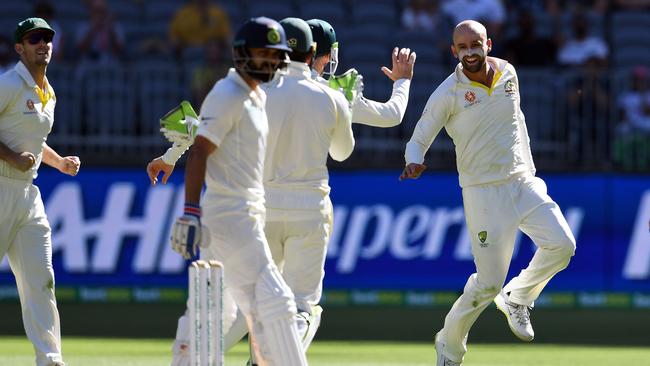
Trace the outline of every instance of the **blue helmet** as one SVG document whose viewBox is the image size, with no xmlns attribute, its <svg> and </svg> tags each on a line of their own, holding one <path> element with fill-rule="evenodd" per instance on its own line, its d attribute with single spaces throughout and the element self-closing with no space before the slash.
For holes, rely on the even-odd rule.
<svg viewBox="0 0 650 366">
<path fill-rule="evenodd" d="M 284 29 L 277 21 L 264 17 L 259 17 L 250 19 L 243 24 L 236 33 L 233 42 L 233 59 L 235 66 L 239 73 L 246 75 L 261 82 L 269 82 L 273 77 L 276 71 L 280 68 L 286 67 L 289 62 L 288 53 L 292 51 L 287 45 L 286 35 Z M 260 59 L 252 56 L 251 48 L 258 48 L 273 49 L 282 51 L 279 58 L 268 58 Z"/>
</svg>

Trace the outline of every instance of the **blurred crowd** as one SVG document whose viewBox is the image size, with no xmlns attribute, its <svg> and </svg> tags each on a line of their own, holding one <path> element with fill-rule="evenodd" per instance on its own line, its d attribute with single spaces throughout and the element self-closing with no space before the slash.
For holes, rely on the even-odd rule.
<svg viewBox="0 0 650 366">
<path fill-rule="evenodd" d="M 433 41 L 426 50 L 421 46 L 417 51 L 438 53 L 435 58 L 441 67 L 450 67 L 455 63 L 449 50 L 451 30 L 455 24 L 465 19 L 475 19 L 485 24 L 494 46 L 491 55 L 506 59 L 519 68 L 543 68 L 560 72 L 572 70 L 578 75 L 569 88 L 567 99 L 571 113 L 584 116 L 617 113 L 620 123 L 612 127 L 617 137 L 611 148 L 621 162 L 631 150 L 641 150 L 636 155 L 646 156 L 650 164 L 650 94 L 648 87 L 650 60 L 648 23 L 634 24 L 635 16 L 650 14 L 650 0 L 383 0 L 373 1 L 351 0 L 333 0 L 341 14 L 330 13 L 343 19 L 341 26 L 333 22 L 337 31 L 356 27 L 355 20 L 358 16 L 347 14 L 383 6 L 391 12 L 394 23 L 390 26 L 407 34 L 428 34 Z M 30 14 L 45 18 L 57 32 L 54 41 L 54 62 L 84 65 L 125 65 L 134 60 L 176 62 L 192 69 L 191 92 L 194 104 L 200 102 L 216 80 L 225 75 L 230 64 L 230 39 L 234 28 L 248 15 L 254 15 L 255 9 L 275 9 L 271 5 L 286 4 L 285 10 L 312 5 L 298 0 L 269 1 L 263 0 L 212 1 L 208 0 L 173 0 L 155 1 L 133 0 L 77 0 L 78 18 L 74 26 L 60 22 L 72 8 L 64 5 L 75 1 L 34 0 Z M 600 76 L 611 74 L 623 69 L 631 76 L 625 91 L 614 96 L 610 91 L 611 82 Z M 12 66 L 16 59 L 10 38 L 3 35 L 0 39 L 0 71 Z M 128 9 L 148 13 L 144 16 L 128 16 Z M 616 111 L 606 110 L 610 105 L 616 105 Z M 614 14 L 629 14 L 628 18 Z M 329 4 L 321 4 L 326 11 Z"/>
</svg>

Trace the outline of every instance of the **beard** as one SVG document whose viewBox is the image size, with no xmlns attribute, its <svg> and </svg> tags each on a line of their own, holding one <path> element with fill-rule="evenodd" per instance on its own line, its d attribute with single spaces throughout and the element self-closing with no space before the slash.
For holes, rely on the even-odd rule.
<svg viewBox="0 0 650 366">
<path fill-rule="evenodd" d="M 471 73 L 475 73 L 479 71 L 484 67 L 486 60 L 487 59 L 476 54 L 474 54 L 470 56 L 474 56 L 477 57 L 477 61 L 475 63 L 471 64 L 470 64 L 464 60 L 466 59 L 461 59 L 461 63 L 464 69 Z"/>
</svg>

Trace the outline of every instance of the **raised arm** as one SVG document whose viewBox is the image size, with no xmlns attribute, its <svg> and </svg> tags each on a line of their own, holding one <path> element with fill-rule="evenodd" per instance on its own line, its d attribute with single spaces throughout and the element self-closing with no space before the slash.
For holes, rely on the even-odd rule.
<svg viewBox="0 0 650 366">
<path fill-rule="evenodd" d="M 407 48 L 398 49 L 396 46 L 392 53 L 392 70 L 386 67 L 382 67 L 383 73 L 394 82 L 391 96 L 389 100 L 383 103 L 371 100 L 362 96 L 353 104 L 353 122 L 383 128 L 392 127 L 400 124 L 404 116 L 407 107 L 409 95 L 410 82 L 413 76 L 414 65 L 416 60 L 416 53 Z"/>
<path fill-rule="evenodd" d="M 342 161 L 348 158 L 351 154 L 354 148 L 355 142 L 351 125 L 351 114 L 347 100 L 340 93 L 333 93 L 335 105 L 337 112 L 337 120 L 329 149 L 329 153 L 332 158 L 337 161 Z"/>
</svg>

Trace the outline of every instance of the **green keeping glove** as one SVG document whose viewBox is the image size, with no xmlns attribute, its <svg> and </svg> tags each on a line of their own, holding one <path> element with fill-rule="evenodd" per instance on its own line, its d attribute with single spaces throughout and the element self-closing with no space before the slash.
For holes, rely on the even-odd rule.
<svg viewBox="0 0 650 366">
<path fill-rule="evenodd" d="M 199 124 L 198 116 L 191 105 L 188 101 L 182 101 L 179 105 L 160 118 L 161 131 L 167 140 L 175 144 L 184 145 L 190 145 L 193 143 Z"/>
<path fill-rule="evenodd" d="M 363 78 L 356 69 L 353 68 L 348 70 L 344 73 L 338 76 L 334 75 L 329 78 L 328 82 L 330 87 L 333 89 L 341 91 L 345 96 L 348 101 L 352 104 L 356 101 L 356 99 L 362 95 L 363 87 Z"/>
</svg>

